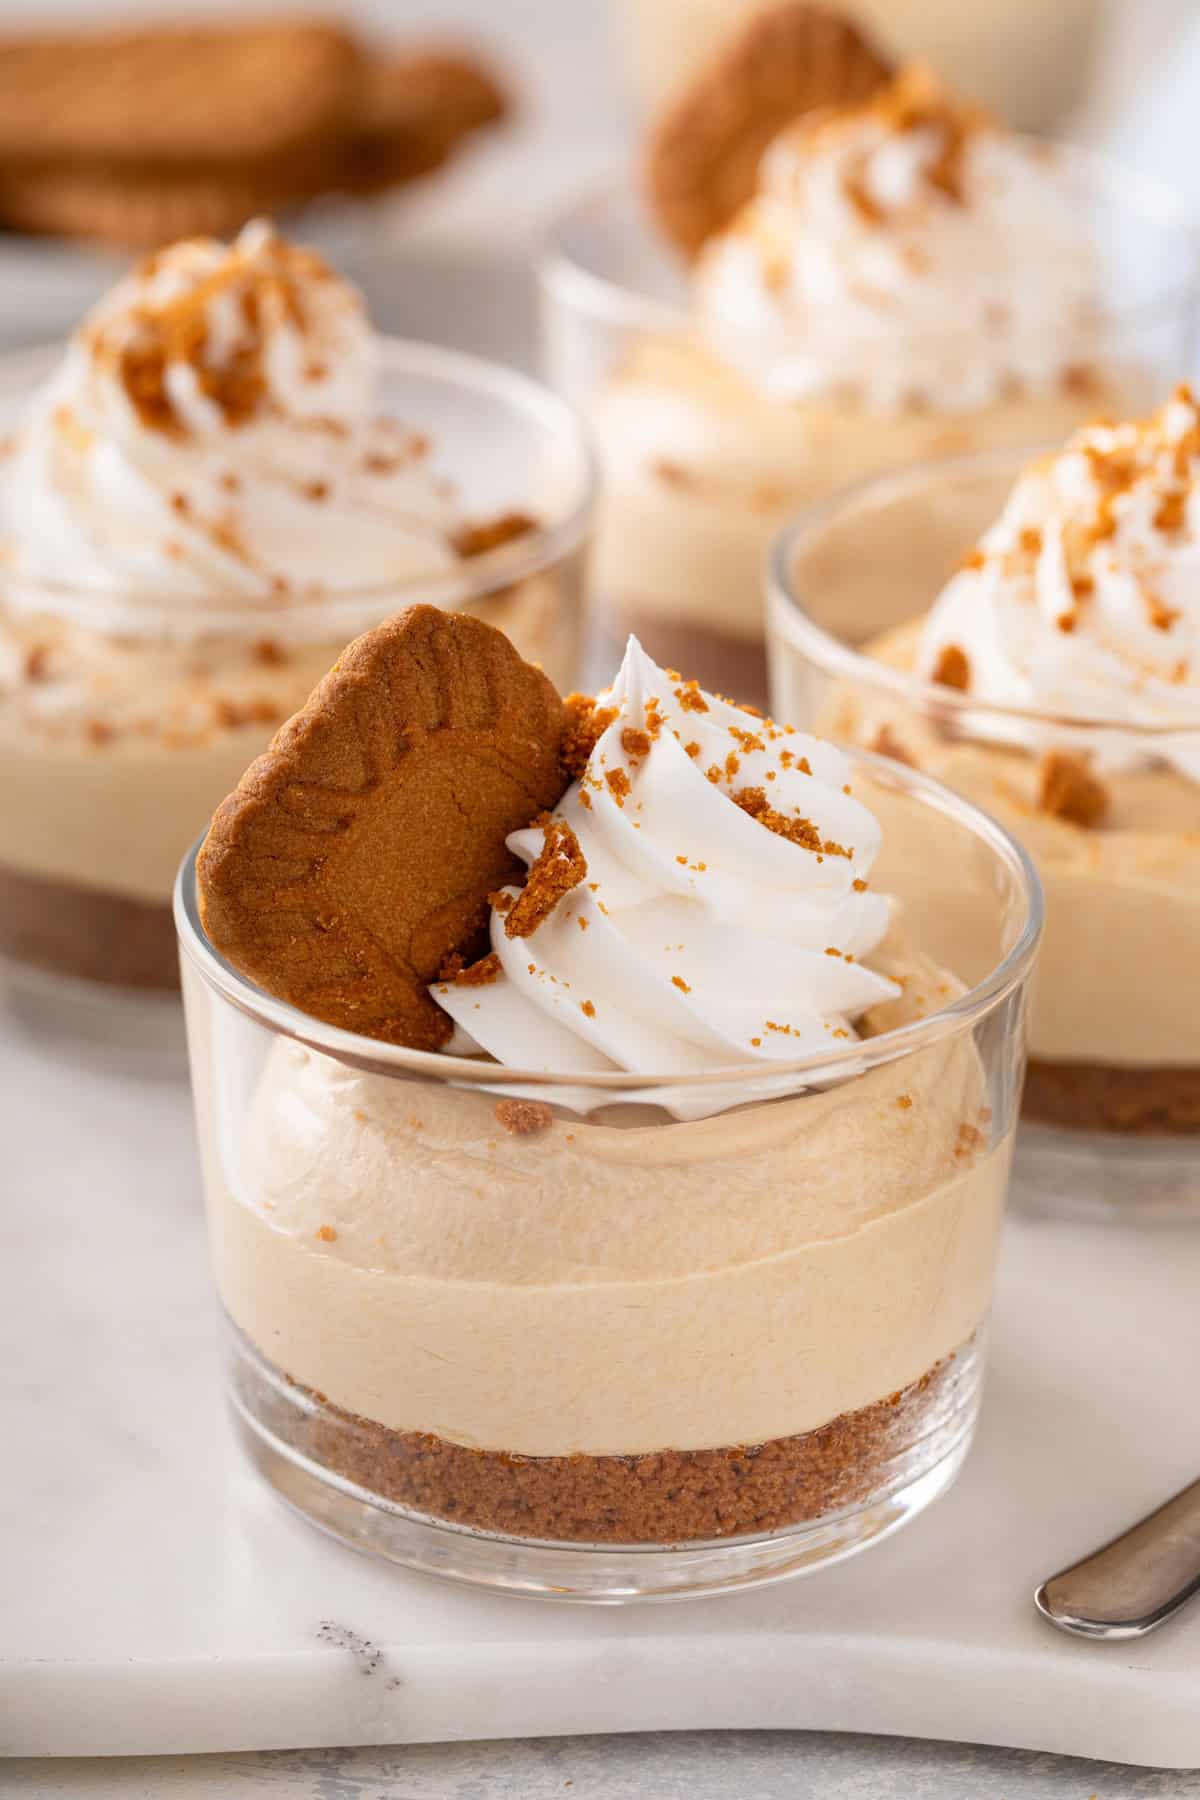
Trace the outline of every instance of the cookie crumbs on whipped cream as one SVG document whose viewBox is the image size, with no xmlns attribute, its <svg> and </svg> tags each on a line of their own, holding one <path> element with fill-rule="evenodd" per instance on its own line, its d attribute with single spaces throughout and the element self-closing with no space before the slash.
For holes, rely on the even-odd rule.
<svg viewBox="0 0 1200 1800">
<path fill-rule="evenodd" d="M 491 919 L 491 943 L 501 969 L 497 979 L 468 999 L 454 982 L 431 990 L 459 1028 L 456 1050 L 483 1050 L 511 1068 L 546 1068 L 557 1074 L 622 1069 L 671 1074 L 771 1061 L 855 1038 L 853 1021 L 901 989 L 866 963 L 889 929 L 890 905 L 866 880 L 881 839 L 878 821 L 851 793 L 850 766 L 834 746 L 757 717 L 657 667 L 632 638 L 614 686 L 595 701 L 571 698 L 564 761 L 579 772 L 552 812 L 507 840 L 530 870 L 524 887 L 509 887 Z M 730 1104 L 728 1095 L 682 1099 L 680 1117 Z M 519 945 L 537 930 L 537 963 Z"/>
<path fill-rule="evenodd" d="M 504 932 L 510 938 L 529 938 L 554 910 L 562 898 L 586 878 L 588 866 L 575 833 L 564 821 L 548 815 L 534 821 L 531 829 L 541 829 L 544 834 L 542 848 L 529 869 L 524 887 L 513 903 L 504 909 Z"/>
<path fill-rule="evenodd" d="M 1192 727 L 1200 709 L 1200 567 L 1200 410 L 1191 389 L 1181 384 L 1163 407 L 1149 418 L 1123 423 L 1099 422 L 1079 430 L 1060 451 L 1036 460 L 1017 481 L 998 520 L 990 527 L 935 602 L 922 634 L 917 671 L 937 683 L 967 689 L 978 702 L 1112 724 Z"/>
</svg>

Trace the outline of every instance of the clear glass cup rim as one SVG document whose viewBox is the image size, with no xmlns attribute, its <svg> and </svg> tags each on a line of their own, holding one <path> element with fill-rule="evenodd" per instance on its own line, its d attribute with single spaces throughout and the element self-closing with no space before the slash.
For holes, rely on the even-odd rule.
<svg viewBox="0 0 1200 1800">
<path fill-rule="evenodd" d="M 581 545 L 589 530 L 600 483 L 599 463 L 586 426 L 571 405 L 534 377 L 485 357 L 420 341 L 376 334 L 381 379 L 407 375 L 481 393 L 534 421 L 547 435 L 570 445 L 578 467 L 577 489 L 564 515 L 479 556 L 465 559 L 450 575 L 321 589 L 319 594 L 205 605 L 187 625 L 202 624 L 206 631 L 270 637 L 274 625 L 282 636 L 290 624 L 293 636 L 306 618 L 320 618 L 323 636 L 337 638 L 340 613 L 356 614 L 369 605 L 377 614 L 380 597 L 386 595 L 394 610 L 422 602 L 451 608 L 473 603 L 558 564 Z M 117 611 L 146 621 L 181 627 L 180 608 L 208 600 L 205 588 L 164 601 L 160 592 L 63 582 L 37 574 L 0 569 L 0 597 L 8 585 L 27 599 L 45 595 L 48 607 L 87 622 L 89 614 Z M 31 388 L 51 370 L 65 347 L 61 341 L 0 354 L 0 394 L 6 395 L 23 381 Z"/>
<path fill-rule="evenodd" d="M 768 549 L 766 575 L 769 630 L 828 674 L 890 695 L 943 717 L 994 723 L 1000 730 L 1032 725 L 1083 738 L 1102 734 L 1107 747 L 1115 748 L 1126 741 L 1144 754 L 1163 754 L 1165 749 L 1195 750 L 1200 742 L 1200 712 L 1194 725 L 1143 724 L 978 701 L 970 695 L 892 667 L 851 646 L 813 619 L 805 605 L 794 569 L 800 553 L 826 529 L 867 502 L 928 490 L 959 477 L 1019 471 L 1040 457 L 1061 451 L 1061 444 L 1020 448 L 1004 447 L 924 460 L 843 486 L 821 502 L 802 510 L 780 528 Z"/>
<path fill-rule="evenodd" d="M 238 1010 L 273 1032 L 369 1072 L 406 1078 L 419 1077 L 485 1088 L 571 1088 L 614 1098 L 650 1098 L 668 1088 L 702 1095 L 709 1087 L 748 1087 L 813 1072 L 826 1082 L 841 1080 L 918 1051 L 973 1027 L 1028 978 L 1040 943 L 1044 919 L 1044 893 L 1032 858 L 1016 839 L 992 817 L 929 776 L 869 751 L 848 746 L 843 753 L 883 785 L 899 791 L 969 830 L 1008 872 L 1024 905 L 1020 928 L 1010 948 L 978 984 L 926 1017 L 880 1035 L 796 1059 L 695 1072 L 644 1074 L 620 1070 L 581 1074 L 516 1069 L 483 1060 L 408 1049 L 325 1024 L 265 991 L 234 968 L 209 940 L 199 917 L 195 863 L 206 833 L 199 838 L 183 860 L 174 887 L 174 914 L 181 950 L 207 982 Z"/>
<path fill-rule="evenodd" d="M 1132 210 L 1190 246 L 1185 274 L 1176 274 L 1163 290 L 1126 307 L 1117 306 L 1098 312 L 1096 323 L 1101 329 L 1142 324 L 1163 316 L 1185 313 L 1200 301 L 1200 216 L 1172 186 L 1086 145 L 1031 133 L 1008 133 L 1018 143 L 1047 148 L 1127 201 Z M 586 303 L 589 311 L 615 321 L 627 322 L 634 313 L 645 328 L 678 330 L 692 322 L 686 307 L 650 295 L 583 264 L 564 245 L 565 234 L 591 210 L 636 198 L 641 191 L 636 169 L 629 166 L 586 188 L 553 215 L 543 231 L 537 257 L 538 278 L 549 293 Z M 928 339 L 944 344 L 952 333 L 906 333 L 903 340 L 916 345 Z"/>
</svg>

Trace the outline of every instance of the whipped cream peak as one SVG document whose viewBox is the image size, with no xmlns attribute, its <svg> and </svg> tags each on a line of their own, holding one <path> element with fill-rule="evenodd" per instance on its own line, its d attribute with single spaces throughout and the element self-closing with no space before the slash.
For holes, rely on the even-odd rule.
<svg viewBox="0 0 1200 1800">
<path fill-rule="evenodd" d="M 234 244 L 191 239 L 150 256 L 101 301 L 71 340 L 57 369 L 33 397 L 0 474 L 0 521 L 8 565 L 18 574 L 77 590 L 111 594 L 127 611 L 131 595 L 161 605 L 177 630 L 202 632 L 204 610 L 232 601 L 255 633 L 254 607 L 447 575 L 457 566 L 460 519 L 453 496 L 431 468 L 431 444 L 421 433 L 378 413 L 379 351 L 360 295 L 311 251 L 292 247 L 262 223 L 246 227 Z"/>
<path fill-rule="evenodd" d="M 289 244 L 265 221 L 255 221 L 229 247 L 213 239 L 186 240 L 147 257 L 95 307 L 79 335 L 80 350 L 101 371 L 116 378 L 108 392 L 117 405 L 123 400 L 146 428 L 174 435 L 221 433 L 272 409 L 303 418 L 351 419 L 367 408 L 373 375 L 365 307 L 360 295 L 315 252 Z"/>
<path fill-rule="evenodd" d="M 1156 415 L 1142 422 L 1094 423 L 1075 434 L 1061 451 L 1032 464 L 1014 486 L 1003 512 L 944 590 L 927 620 L 919 655 L 919 672 L 935 680 L 953 668 L 955 685 L 982 703 L 1119 725 L 1200 728 L 1200 409 L 1189 388 L 1181 386 Z M 1200 776 L 1200 753 L 1183 758 Z"/>
<path fill-rule="evenodd" d="M 760 166 L 758 191 L 729 228 L 705 247 L 695 279 L 700 328 L 719 353 L 783 403 L 825 394 L 883 413 L 928 407 L 962 411 L 1077 378 L 1096 340 L 1100 280 L 1091 235 L 1074 202 L 1068 172 L 1053 149 L 1008 133 L 976 108 L 949 95 L 920 66 L 907 68 L 864 105 L 824 111 L 791 125 L 768 149 Z"/>
<path fill-rule="evenodd" d="M 550 818 L 508 839 L 530 871 L 524 889 L 510 888 L 494 900 L 488 966 L 430 990 L 461 1029 L 455 1049 L 481 1048 L 510 1067 L 570 1074 L 611 1070 L 658 1076 L 792 1061 L 856 1038 L 853 1020 L 900 989 L 864 963 L 888 931 L 890 903 L 870 890 L 867 878 L 881 841 L 877 820 L 852 793 L 851 764 L 836 747 L 742 709 L 655 665 L 632 637 L 617 679 L 595 702 L 591 754 Z M 692 1117 L 754 1096 L 725 1094 L 690 1106 Z"/>
</svg>

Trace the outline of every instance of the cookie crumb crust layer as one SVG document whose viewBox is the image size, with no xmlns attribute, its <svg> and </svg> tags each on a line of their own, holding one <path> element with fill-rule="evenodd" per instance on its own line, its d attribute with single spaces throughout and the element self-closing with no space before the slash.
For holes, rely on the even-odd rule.
<svg viewBox="0 0 1200 1800">
<path fill-rule="evenodd" d="M 762 1533 L 807 1522 L 881 1497 L 910 1480 L 950 1449 L 971 1409 L 975 1377 L 974 1339 L 904 1389 L 804 1434 L 753 1445 L 629 1456 L 593 1455 L 534 1457 L 470 1449 L 428 1433 L 396 1431 L 347 1412 L 294 1382 L 288 1385 L 311 1404 L 293 1435 L 294 1446 L 319 1465 L 374 1495 L 430 1517 L 515 1537 L 575 1543 L 672 1544 Z"/>
<path fill-rule="evenodd" d="M 1034 1059 L 1029 1065 L 1022 1110 L 1024 1117 L 1078 1129 L 1143 1136 L 1200 1134 L 1200 1067 L 1165 1067 L 1123 1068 L 1107 1065 Z"/>
<path fill-rule="evenodd" d="M 123 987 L 177 991 L 179 984 L 178 951 L 171 904 L 145 901 L 68 882 L 40 878 L 0 866 L 0 955 L 54 974 Z"/>
</svg>

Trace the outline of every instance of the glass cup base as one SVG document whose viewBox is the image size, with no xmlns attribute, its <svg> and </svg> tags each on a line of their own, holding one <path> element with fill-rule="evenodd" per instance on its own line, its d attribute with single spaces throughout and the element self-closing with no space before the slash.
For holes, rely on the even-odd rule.
<svg viewBox="0 0 1200 1800">
<path fill-rule="evenodd" d="M 953 1400 L 931 1430 L 909 1448 L 893 1481 L 865 1502 L 766 1533 L 669 1545 L 558 1542 L 521 1538 L 441 1520 L 384 1499 L 315 1462 L 287 1438 L 317 1404 L 301 1390 L 289 1389 L 235 1332 L 231 1408 L 238 1437 L 252 1465 L 278 1497 L 314 1525 L 350 1547 L 414 1570 L 470 1585 L 548 1599 L 615 1605 L 638 1601 L 680 1599 L 734 1591 L 796 1576 L 840 1561 L 893 1533 L 950 1488 L 967 1456 L 977 1414 L 982 1364 L 981 1333 L 954 1358 Z"/>
<path fill-rule="evenodd" d="M 1014 1157 L 1012 1199 L 1014 1207 L 1034 1216 L 1122 1223 L 1200 1221 L 1200 1136 L 1123 1136 L 1117 1133 L 1079 1130 L 1033 1121 L 1023 1121 L 1018 1132 Z"/>
<path fill-rule="evenodd" d="M 0 1014 L 37 1048 L 60 1055 L 68 1047 L 73 1058 L 128 1072 L 177 1079 L 187 1076 L 186 1042 L 180 994 L 173 991 L 122 987 L 52 972 L 0 956 Z"/>
</svg>

